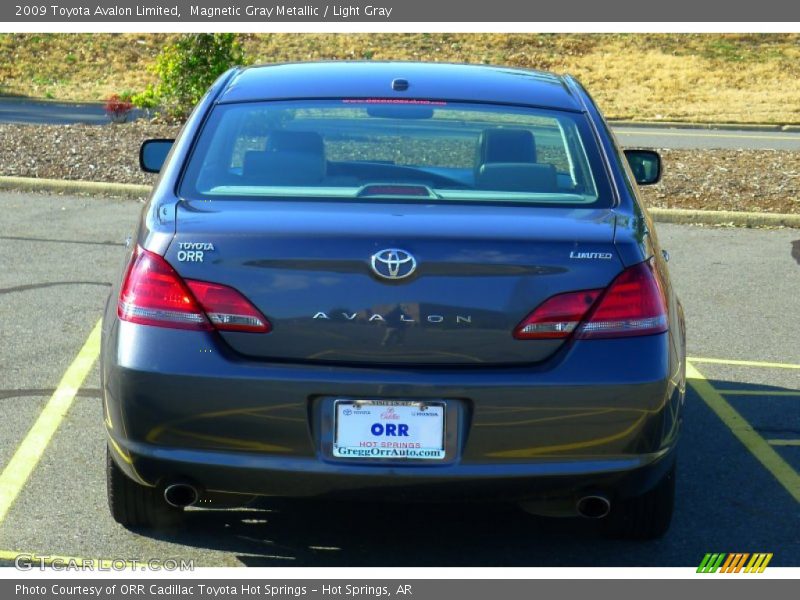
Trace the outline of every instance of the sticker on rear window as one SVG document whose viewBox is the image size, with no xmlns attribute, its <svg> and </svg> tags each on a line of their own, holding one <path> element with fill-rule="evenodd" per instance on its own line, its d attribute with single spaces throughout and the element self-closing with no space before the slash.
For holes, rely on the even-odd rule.
<svg viewBox="0 0 800 600">
<path fill-rule="evenodd" d="M 342 102 L 346 104 L 405 104 L 418 105 L 441 106 L 446 106 L 447 102 L 443 101 L 416 99 L 383 98 L 382 98 L 367 98 L 363 99 L 343 99 Z"/>
</svg>

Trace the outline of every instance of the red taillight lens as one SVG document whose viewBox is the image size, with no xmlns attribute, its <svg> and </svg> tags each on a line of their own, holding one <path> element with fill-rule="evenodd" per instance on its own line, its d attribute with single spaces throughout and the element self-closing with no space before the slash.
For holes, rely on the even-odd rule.
<svg viewBox="0 0 800 600">
<path fill-rule="evenodd" d="M 650 260 L 626 269 L 613 282 L 602 296 L 597 307 L 593 309 L 585 323 L 581 325 L 577 333 L 580 339 L 648 335 L 667 331 L 667 314 L 665 297 L 659 279 Z"/>
<path fill-rule="evenodd" d="M 121 320 L 148 325 L 200 330 L 210 330 L 211 326 L 198 304 L 178 274 L 161 256 L 138 247 L 123 283 L 118 304 L 118 315 Z"/>
<path fill-rule="evenodd" d="M 550 298 L 543 303 L 518 325 L 514 332 L 514 337 L 521 340 L 538 339 L 559 339 L 569 337 L 579 324 L 602 292 L 602 290 L 587 290 L 583 291 L 560 294 Z"/>
<path fill-rule="evenodd" d="M 650 261 L 626 269 L 614 280 L 606 290 L 587 290 L 556 295 L 545 301 L 520 323 L 514 331 L 514 337 L 521 340 L 540 339 L 561 339 L 569 337 L 574 331 L 577 338 L 586 339 L 647 335 L 667 331 L 666 303 L 660 283 Z"/>
<path fill-rule="evenodd" d="M 186 280 L 187 284 L 212 323 L 216 329 L 227 331 L 238 331 L 268 333 L 271 329 L 270 323 L 247 299 L 234 289 L 223 285 L 193 280 Z"/>
<path fill-rule="evenodd" d="M 118 315 L 121 320 L 142 324 L 185 329 L 258 332 L 265 333 L 271 330 L 268 320 L 243 296 L 232 288 L 217 284 L 190 280 L 184 281 L 176 271 L 161 256 L 137 247 L 133 260 L 127 271 L 122 287 L 118 304 Z"/>
</svg>

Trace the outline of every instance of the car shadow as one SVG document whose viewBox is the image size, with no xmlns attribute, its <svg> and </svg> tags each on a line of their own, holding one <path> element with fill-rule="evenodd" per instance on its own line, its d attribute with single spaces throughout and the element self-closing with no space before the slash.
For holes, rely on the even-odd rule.
<svg viewBox="0 0 800 600">
<path fill-rule="evenodd" d="M 181 524 L 172 529 L 147 534 L 176 543 L 238 553 L 239 561 L 248 566 L 462 566 L 466 565 L 495 566 L 529 565 L 536 547 L 546 548 L 556 542 L 561 546 L 570 538 L 577 548 L 602 540 L 599 523 L 579 518 L 548 518 L 531 516 L 514 505 L 498 503 L 462 504 L 405 504 L 372 502 L 347 503 L 340 501 L 267 501 L 254 508 L 221 510 L 208 509 L 187 511 Z M 546 553 L 536 562 L 546 559 Z"/>
</svg>

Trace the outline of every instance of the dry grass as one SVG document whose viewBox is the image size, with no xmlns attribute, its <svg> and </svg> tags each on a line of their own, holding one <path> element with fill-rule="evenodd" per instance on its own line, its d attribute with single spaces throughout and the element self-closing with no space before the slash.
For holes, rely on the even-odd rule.
<svg viewBox="0 0 800 600">
<path fill-rule="evenodd" d="M 328 59 L 428 60 L 501 64 L 573 73 L 585 84 L 609 117 L 651 120 L 800 123 L 800 35 L 796 34 L 451 34 L 252 34 L 244 37 L 248 56 L 256 63 Z M 1 93 L 74 100 L 102 100 L 111 93 L 141 89 L 154 78 L 146 68 L 171 36 L 167 34 L 1 34 L 0 39 L 0 89 Z"/>
<path fill-rule="evenodd" d="M 89 101 L 102 100 L 112 94 L 127 90 L 139 91 L 154 78 L 147 70 L 166 40 L 164 35 L 106 34 L 0 34 L 0 92 L 34 97 Z"/>
</svg>

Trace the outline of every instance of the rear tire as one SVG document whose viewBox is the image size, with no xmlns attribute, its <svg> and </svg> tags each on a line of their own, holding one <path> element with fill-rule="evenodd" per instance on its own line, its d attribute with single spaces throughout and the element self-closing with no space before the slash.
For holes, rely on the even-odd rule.
<svg viewBox="0 0 800 600">
<path fill-rule="evenodd" d="M 169 506 L 161 496 L 156 488 L 146 487 L 135 482 L 125 475 L 112 459 L 110 449 L 106 447 L 106 475 L 108 504 L 113 519 L 118 523 L 127 528 L 152 528 L 169 526 L 177 523 L 183 510 Z"/>
<path fill-rule="evenodd" d="M 633 540 L 651 540 L 660 538 L 669 530 L 674 508 L 676 467 L 674 463 L 667 473 L 651 490 L 639 496 L 619 501 L 612 505 L 612 509 L 606 520 L 607 534 L 612 537 Z"/>
</svg>

